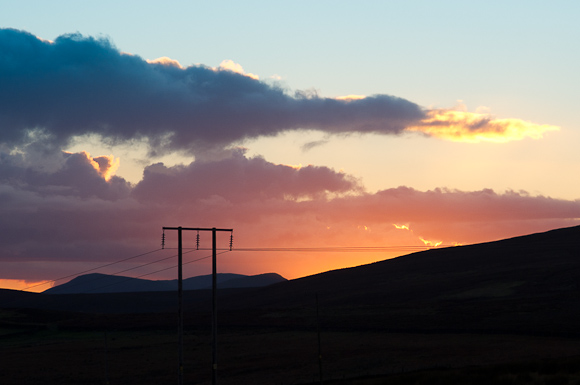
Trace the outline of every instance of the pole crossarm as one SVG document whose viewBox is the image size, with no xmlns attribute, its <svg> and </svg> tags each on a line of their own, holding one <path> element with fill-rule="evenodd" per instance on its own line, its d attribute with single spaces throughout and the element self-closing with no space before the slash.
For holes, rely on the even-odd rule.
<svg viewBox="0 0 580 385">
<path fill-rule="evenodd" d="M 187 231 L 216 231 L 233 232 L 233 229 L 229 229 L 209 228 L 197 228 L 179 227 L 164 227 L 161 229 L 166 230 L 179 230 L 179 229 Z"/>
</svg>

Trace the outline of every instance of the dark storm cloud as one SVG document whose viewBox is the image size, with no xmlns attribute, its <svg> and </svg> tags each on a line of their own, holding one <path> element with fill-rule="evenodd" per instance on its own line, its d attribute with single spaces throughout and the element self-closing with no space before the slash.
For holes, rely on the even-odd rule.
<svg viewBox="0 0 580 385">
<path fill-rule="evenodd" d="M 43 41 L 24 31 L 0 29 L 0 141 L 13 145 L 40 139 L 62 145 L 74 136 L 95 133 L 113 140 L 146 139 L 155 150 L 186 150 L 195 151 L 207 146 L 218 147 L 248 138 L 271 135 L 284 131 L 304 128 L 321 130 L 331 133 L 353 133 L 357 132 L 396 133 L 424 118 L 424 111 L 413 102 L 387 95 L 378 95 L 359 100 L 340 100 L 320 97 L 299 92 L 292 96 L 280 88 L 231 71 L 214 69 L 200 65 L 185 68 L 159 63 L 150 63 L 140 57 L 121 53 L 110 41 L 75 34 L 59 36 L 54 42 Z"/>
</svg>

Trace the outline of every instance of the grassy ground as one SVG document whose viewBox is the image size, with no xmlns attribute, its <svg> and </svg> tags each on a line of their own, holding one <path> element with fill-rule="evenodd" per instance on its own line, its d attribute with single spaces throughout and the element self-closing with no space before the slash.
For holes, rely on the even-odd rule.
<svg viewBox="0 0 580 385">
<path fill-rule="evenodd" d="M 322 332 L 321 339 L 323 376 L 326 384 L 378 385 L 386 384 L 578 384 L 580 377 L 580 351 L 580 341 L 565 338 L 512 335 L 387 333 L 373 332 Z M 0 368 L 3 385 L 21 384 L 163 384 L 177 381 L 177 333 L 170 329 L 130 329 L 100 331 L 94 330 L 65 330 L 37 325 L 28 329 L 6 328 L 0 335 Z M 219 333 L 218 358 L 218 376 L 220 385 L 239 384 L 306 384 L 319 382 L 317 335 L 315 331 L 305 330 L 250 328 L 238 329 L 226 328 Z M 184 344 L 184 376 L 186 384 L 211 384 L 211 352 L 210 329 L 186 329 Z"/>
<path fill-rule="evenodd" d="M 479 367 L 473 367 L 457 369 L 447 369 L 427 370 L 395 375 L 371 377 L 346 380 L 326 381 L 327 385 L 442 385 L 454 384 L 475 385 L 573 385 L 580 384 L 580 357 L 572 357 L 555 360 L 556 359 L 531 362 L 504 364 Z"/>
</svg>

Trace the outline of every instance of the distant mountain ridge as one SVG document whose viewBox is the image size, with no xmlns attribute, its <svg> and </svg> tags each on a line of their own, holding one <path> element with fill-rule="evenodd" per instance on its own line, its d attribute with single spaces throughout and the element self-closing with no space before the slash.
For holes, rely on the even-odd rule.
<svg viewBox="0 0 580 385">
<path fill-rule="evenodd" d="M 175 291 L 178 285 L 177 280 L 151 280 L 122 276 L 93 273 L 79 276 L 64 284 L 56 286 L 44 291 L 45 294 L 72 294 L 95 293 L 117 293 L 140 292 Z M 286 279 L 278 274 L 274 273 L 268 273 L 248 276 L 248 275 L 225 273 L 219 273 L 217 276 L 217 283 L 218 289 L 235 288 L 263 287 L 276 283 L 286 281 Z M 210 289 L 212 285 L 212 275 L 203 275 L 184 279 L 183 282 L 183 290 L 195 290 Z"/>
</svg>

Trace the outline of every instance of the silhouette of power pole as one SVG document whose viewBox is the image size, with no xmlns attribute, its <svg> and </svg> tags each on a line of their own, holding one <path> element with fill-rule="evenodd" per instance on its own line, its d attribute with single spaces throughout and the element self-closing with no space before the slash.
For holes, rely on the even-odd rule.
<svg viewBox="0 0 580 385">
<path fill-rule="evenodd" d="M 233 229 L 201 228 L 189 228 L 181 227 L 162 227 L 163 231 L 168 230 L 177 230 L 178 234 L 178 355 L 179 359 L 178 372 L 178 384 L 183 385 L 183 288 L 182 267 L 183 263 L 182 258 L 183 254 L 182 237 L 182 231 L 198 231 L 198 237 L 200 231 L 212 231 L 212 384 L 217 385 L 217 231 L 233 233 Z M 232 238 L 230 238 L 230 252 L 232 248 Z M 163 233 L 162 242 L 162 246 L 164 246 L 164 235 Z M 196 243 L 199 249 L 199 237 Z"/>
</svg>

